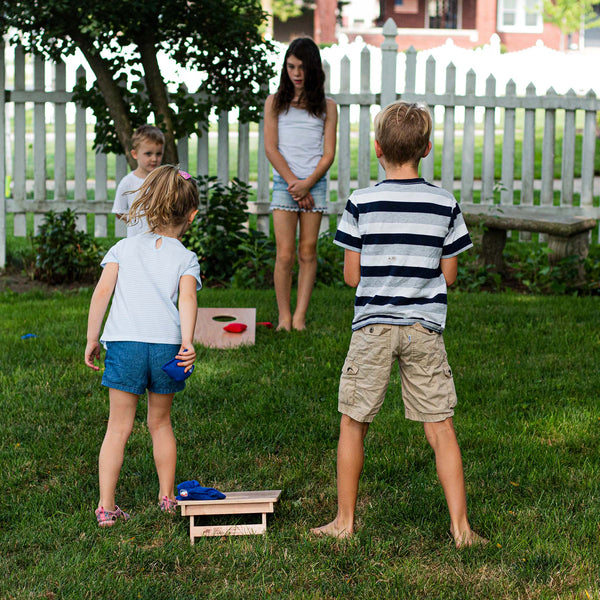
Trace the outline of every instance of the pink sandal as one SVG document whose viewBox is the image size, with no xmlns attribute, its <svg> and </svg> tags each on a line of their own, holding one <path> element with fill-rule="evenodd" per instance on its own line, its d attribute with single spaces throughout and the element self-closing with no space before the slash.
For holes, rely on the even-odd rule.
<svg viewBox="0 0 600 600">
<path fill-rule="evenodd" d="M 115 510 L 111 511 L 105 510 L 102 506 L 95 510 L 95 514 L 97 519 L 97 522 L 100 527 L 108 527 L 113 526 L 118 519 L 122 519 L 126 521 L 130 519 L 130 515 L 121 510 L 116 504 L 115 506 Z"/>
<path fill-rule="evenodd" d="M 178 503 L 176 499 L 169 499 L 168 496 L 163 496 L 161 501 L 160 506 L 161 511 L 166 512 L 170 514 L 175 514 L 176 512 Z"/>
</svg>

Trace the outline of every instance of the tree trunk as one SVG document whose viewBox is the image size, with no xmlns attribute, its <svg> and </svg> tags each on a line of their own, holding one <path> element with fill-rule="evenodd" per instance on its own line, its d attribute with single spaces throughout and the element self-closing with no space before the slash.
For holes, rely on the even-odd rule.
<svg viewBox="0 0 600 600">
<path fill-rule="evenodd" d="M 163 163 L 168 164 L 178 164 L 178 154 L 174 134 L 174 127 L 171 108 L 169 104 L 168 96 L 165 83 L 160 70 L 157 59 L 157 50 L 152 39 L 148 38 L 138 41 L 138 47 L 142 64 L 144 69 L 144 74 L 146 86 L 157 124 L 162 120 L 164 126 L 165 144 L 163 159 Z"/>
<path fill-rule="evenodd" d="M 112 72 L 107 63 L 97 52 L 90 40 L 83 35 L 71 35 L 76 42 L 96 76 L 98 86 L 113 120 L 115 124 L 115 129 L 130 167 L 133 171 L 138 165 L 131 155 L 132 125 L 129 116 L 129 112 L 123 99 L 117 82 L 113 77 Z"/>
</svg>

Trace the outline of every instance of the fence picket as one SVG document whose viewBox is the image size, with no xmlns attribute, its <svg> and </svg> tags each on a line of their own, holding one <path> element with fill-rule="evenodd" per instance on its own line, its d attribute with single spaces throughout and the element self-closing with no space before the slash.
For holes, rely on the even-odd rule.
<svg viewBox="0 0 600 600">
<path fill-rule="evenodd" d="M 504 115 L 504 129 L 502 149 L 501 183 L 500 200 L 502 204 L 514 204 L 514 180 L 515 158 L 515 144 L 516 112 L 514 108 L 506 108 Z M 507 83 L 505 93 L 507 97 L 512 97 L 516 96 L 516 84 L 512 79 Z"/>
<path fill-rule="evenodd" d="M 581 189 L 581 206 L 592 206 L 593 202 L 594 162 L 595 155 L 596 137 L 595 133 L 596 129 L 596 111 L 586 110 L 585 112 L 582 145 Z M 596 96 L 593 91 L 589 91 L 586 97 L 595 100 Z"/>
<path fill-rule="evenodd" d="M 67 133 L 66 120 L 66 102 L 60 101 L 55 102 L 54 113 L 54 194 L 55 198 L 65 198 L 67 194 L 67 152 L 66 137 Z M 66 64 L 61 61 L 55 64 L 54 75 L 54 89 L 61 92 L 66 92 Z"/>
<path fill-rule="evenodd" d="M 575 138 L 576 134 L 575 127 L 575 110 L 569 108 L 565 111 L 563 135 L 562 160 L 562 167 L 561 176 L 562 184 L 561 205 L 573 206 L 574 181 L 575 155 Z M 575 98 L 576 94 L 573 90 L 569 90 L 567 94 L 567 99 Z"/>
<path fill-rule="evenodd" d="M 338 199 L 345 201 L 349 196 L 350 192 L 350 105 L 341 105 L 339 108 L 339 122 L 338 145 L 339 150 L 338 163 Z M 340 93 L 349 93 L 350 87 L 350 62 L 348 57 L 344 57 L 341 62 L 340 81 Z"/>
<path fill-rule="evenodd" d="M 34 182 L 34 202 L 46 202 L 46 133 L 45 102 L 41 100 L 41 95 L 39 99 L 34 100 L 33 119 L 34 136 L 33 142 Z M 45 90 L 45 63 L 42 56 L 36 55 L 34 58 L 34 92 L 42 94 Z M 34 231 L 36 234 L 43 220 L 43 215 L 35 213 L 34 216 Z"/>
<path fill-rule="evenodd" d="M 475 127 L 475 111 L 474 107 L 466 107 L 464 120 L 462 148 L 461 200 L 467 202 L 472 202 L 474 187 Z M 466 95 L 474 96 L 476 89 L 476 74 L 472 69 L 468 71 L 466 78 Z"/>
<path fill-rule="evenodd" d="M 421 162 L 421 171 L 422 177 L 429 181 L 433 181 L 434 177 L 434 170 L 435 142 L 435 106 L 429 104 L 429 100 L 426 100 L 429 106 L 433 123 L 430 139 L 432 145 L 429 155 Z M 435 94 L 436 68 L 436 61 L 431 55 L 426 62 L 425 87 L 425 92 L 426 98 L 430 95 Z M 416 70 L 416 61 L 411 66 L 411 70 Z"/>
<path fill-rule="evenodd" d="M 491 106 L 486 106 L 484 114 L 484 133 L 483 146 L 482 169 L 482 180 L 481 203 L 493 203 L 495 172 L 495 107 Z M 496 80 L 491 74 L 486 81 L 486 98 L 494 98 L 496 95 Z"/>
<path fill-rule="evenodd" d="M 369 187 L 370 183 L 371 155 L 371 122 L 370 105 L 360 104 L 359 123 L 358 158 L 357 172 L 359 188 Z M 371 76 L 370 65 L 371 54 L 366 46 L 361 52 L 361 74 L 360 89 L 361 93 L 369 93 Z M 338 197 L 338 201 L 343 199 Z"/>
<path fill-rule="evenodd" d="M 555 153 L 556 127 L 556 109 L 549 109 L 545 111 L 544 132 L 542 150 L 542 166 L 541 200 L 541 204 L 546 205 L 553 205 L 553 187 L 554 175 Z M 557 95 L 554 89 L 550 88 L 546 93 L 547 96 Z"/>
<path fill-rule="evenodd" d="M 451 62 L 446 69 L 446 95 L 448 99 L 444 107 L 444 133 L 442 151 L 442 187 L 453 194 L 454 180 L 455 133 L 455 110 L 452 98 L 456 91 L 456 68 Z"/>
</svg>

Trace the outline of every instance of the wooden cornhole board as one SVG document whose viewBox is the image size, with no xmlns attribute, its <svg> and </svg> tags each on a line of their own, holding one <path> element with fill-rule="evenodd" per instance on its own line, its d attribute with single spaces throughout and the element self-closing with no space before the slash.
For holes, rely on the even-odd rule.
<svg viewBox="0 0 600 600">
<path fill-rule="evenodd" d="M 267 513 L 274 513 L 274 505 L 281 494 L 281 490 L 265 490 L 261 491 L 251 491 L 229 492 L 225 493 L 226 498 L 217 500 L 183 500 L 178 502 L 182 516 L 190 517 L 190 542 L 193 546 L 195 537 L 212 536 L 242 535 L 265 534 L 267 524 Z M 241 514 L 253 514 L 262 515 L 261 522 L 256 524 L 224 525 L 195 525 L 194 516 L 237 515 Z"/>
<path fill-rule="evenodd" d="M 255 344 L 256 318 L 256 308 L 198 308 L 198 312 L 194 334 L 194 341 L 206 346 L 214 348 L 231 348 L 246 344 L 251 345 Z M 233 333 L 225 331 L 222 327 L 237 322 L 247 325 L 246 330 L 240 333 Z M 225 321 L 214 319 L 221 317 L 233 317 L 233 319 Z"/>
</svg>

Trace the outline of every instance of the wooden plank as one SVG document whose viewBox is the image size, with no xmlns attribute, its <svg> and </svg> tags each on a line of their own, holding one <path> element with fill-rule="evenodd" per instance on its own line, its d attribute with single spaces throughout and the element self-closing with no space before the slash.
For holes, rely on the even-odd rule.
<svg viewBox="0 0 600 600">
<path fill-rule="evenodd" d="M 246 514 L 269 513 L 273 513 L 273 502 L 259 501 L 261 502 L 250 502 L 240 501 L 228 504 L 220 500 L 215 500 L 217 501 L 200 504 L 185 505 L 177 504 L 182 506 L 181 511 L 182 516 L 202 516 L 225 515 Z"/>
<path fill-rule="evenodd" d="M 193 337 L 194 341 L 208 347 L 217 348 L 233 348 L 242 345 L 253 345 L 255 341 L 256 313 L 256 308 L 198 308 L 198 314 Z M 230 323 L 236 322 L 247 325 L 246 330 L 240 333 L 233 333 L 225 331 L 223 327 Z M 222 321 L 214 320 L 220 317 L 233 317 L 228 321 Z"/>
<path fill-rule="evenodd" d="M 264 534 L 266 531 L 266 525 L 261 524 L 230 525 L 197 526 L 195 525 L 190 525 L 190 542 L 193 546 L 196 537 L 210 537 L 236 535 L 249 535 Z"/>
<path fill-rule="evenodd" d="M 280 497 L 282 490 L 258 490 L 254 491 L 223 492 L 226 497 L 222 499 L 196 500 L 180 500 L 177 505 L 184 506 L 218 504 L 233 504 L 241 502 L 251 503 L 270 502 L 276 502 Z"/>
</svg>

